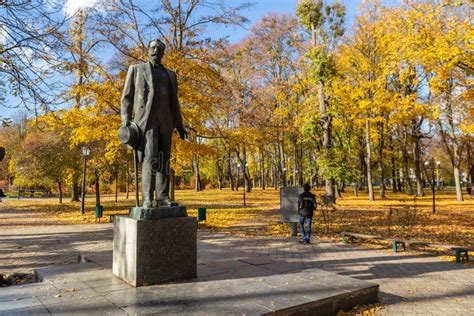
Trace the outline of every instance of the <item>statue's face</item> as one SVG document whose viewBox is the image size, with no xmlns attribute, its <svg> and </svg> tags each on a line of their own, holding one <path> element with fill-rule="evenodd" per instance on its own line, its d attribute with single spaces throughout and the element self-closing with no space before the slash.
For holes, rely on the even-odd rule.
<svg viewBox="0 0 474 316">
<path fill-rule="evenodd" d="M 162 46 L 156 41 L 152 41 L 149 45 L 148 50 L 149 60 L 153 62 L 154 63 L 160 63 L 162 58 L 164 54 L 164 50 Z"/>
</svg>

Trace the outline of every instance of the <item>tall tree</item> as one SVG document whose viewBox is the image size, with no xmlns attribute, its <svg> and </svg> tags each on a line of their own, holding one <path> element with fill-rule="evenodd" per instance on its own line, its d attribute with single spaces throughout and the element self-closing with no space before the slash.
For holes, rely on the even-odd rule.
<svg viewBox="0 0 474 316">
<path fill-rule="evenodd" d="M 334 63 L 332 55 L 337 46 L 338 41 L 344 32 L 343 28 L 345 13 L 345 7 L 337 0 L 330 4 L 326 4 L 321 0 L 301 0 L 297 6 L 297 14 L 301 22 L 311 33 L 311 43 L 313 47 L 310 51 L 308 56 L 311 61 L 311 66 L 313 74 L 313 79 L 316 83 L 318 88 L 319 108 L 321 119 L 323 139 L 322 142 L 324 161 L 331 160 L 333 155 L 332 150 L 332 118 L 329 107 L 330 101 L 330 94 L 326 90 L 329 82 L 334 74 Z M 326 178 L 326 194 L 329 200 L 334 201 L 335 197 L 334 184 L 334 179 Z"/>
</svg>

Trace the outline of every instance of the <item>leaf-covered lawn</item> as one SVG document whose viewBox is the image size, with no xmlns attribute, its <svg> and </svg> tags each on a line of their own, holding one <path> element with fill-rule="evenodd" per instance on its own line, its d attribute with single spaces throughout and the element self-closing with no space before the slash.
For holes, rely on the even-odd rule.
<svg viewBox="0 0 474 316">
<path fill-rule="evenodd" d="M 389 237 L 401 237 L 455 244 L 474 246 L 474 200 L 467 196 L 463 203 L 456 202 L 453 191 L 444 191 L 436 194 L 436 214 L 432 214 L 432 195 L 417 198 L 401 193 L 387 193 L 387 198 L 369 202 L 365 193 L 355 197 L 350 190 L 336 203 L 334 211 L 328 210 L 329 220 L 324 221 L 321 209 L 316 212 L 314 222 L 315 233 L 335 237 L 343 230 L 383 235 Z M 289 225 L 279 223 L 279 191 L 272 189 L 263 190 L 255 189 L 246 195 L 247 207 L 243 208 L 243 191 L 219 190 L 214 189 L 197 192 L 190 190 L 176 190 L 176 200 L 187 207 L 189 216 L 197 216 L 197 207 L 207 207 L 207 222 L 200 224 L 200 228 L 212 229 L 230 233 L 285 236 L 289 235 Z M 4 199 L 0 206 L 0 215 L 3 225 L 34 225 L 95 223 L 94 206 L 96 201 L 92 195 L 86 199 L 86 215 L 79 215 L 79 202 L 70 202 L 66 199 L 63 204 L 59 205 L 57 199 Z M 110 215 L 126 214 L 129 207 L 134 205 L 133 194 L 127 201 L 122 193 L 117 204 L 113 195 L 102 196 L 101 200 L 104 207 L 104 218 L 100 221 L 107 222 Z M 314 192 L 320 197 L 322 191 Z"/>
</svg>

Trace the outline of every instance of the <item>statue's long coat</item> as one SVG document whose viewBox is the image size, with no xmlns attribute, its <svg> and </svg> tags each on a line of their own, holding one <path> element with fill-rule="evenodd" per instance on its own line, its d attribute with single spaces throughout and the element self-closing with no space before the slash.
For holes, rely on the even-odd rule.
<svg viewBox="0 0 474 316">
<path fill-rule="evenodd" d="M 121 114 L 122 122 L 131 121 L 135 122 L 140 128 L 141 139 L 137 150 L 140 161 L 143 159 L 144 133 L 146 129 L 153 103 L 153 99 L 155 90 L 153 84 L 151 62 L 146 63 L 131 65 L 128 71 L 122 96 L 121 105 Z M 172 116 L 167 121 L 170 125 L 161 129 L 164 131 L 171 131 L 175 128 L 179 130 L 184 130 L 177 93 L 177 82 L 176 75 L 173 71 L 166 69 L 171 85 L 171 110 Z M 169 136 L 171 138 L 171 132 Z"/>
</svg>

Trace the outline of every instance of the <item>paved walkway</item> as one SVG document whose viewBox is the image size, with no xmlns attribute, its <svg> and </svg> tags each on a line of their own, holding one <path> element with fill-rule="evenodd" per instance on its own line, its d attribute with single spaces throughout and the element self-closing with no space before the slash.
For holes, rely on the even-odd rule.
<svg viewBox="0 0 474 316">
<path fill-rule="evenodd" d="M 235 252 L 245 253 L 265 262 L 265 268 L 280 272 L 299 272 L 316 268 L 380 284 L 380 300 L 387 305 L 378 313 L 392 315 L 474 315 L 474 266 L 441 261 L 435 257 L 418 253 L 403 253 L 393 254 L 389 250 L 334 243 L 322 240 L 315 240 L 309 245 L 298 244 L 295 238 L 248 238 L 205 232 L 199 232 L 198 254 L 200 250 L 206 251 L 206 258 L 198 257 L 198 270 L 200 275 L 209 274 L 213 278 L 228 279 L 236 277 L 236 272 L 232 275 L 226 272 L 219 273 L 219 258 Z M 26 271 L 42 266 L 55 265 L 76 262 L 79 254 L 89 257 L 105 265 L 110 264 L 112 241 L 112 224 L 100 225 L 50 226 L 27 228 L 3 228 L 0 232 L 0 272 L 11 271 Z M 236 270 L 239 277 L 257 277 L 269 272 L 256 266 L 243 265 Z"/>
</svg>

